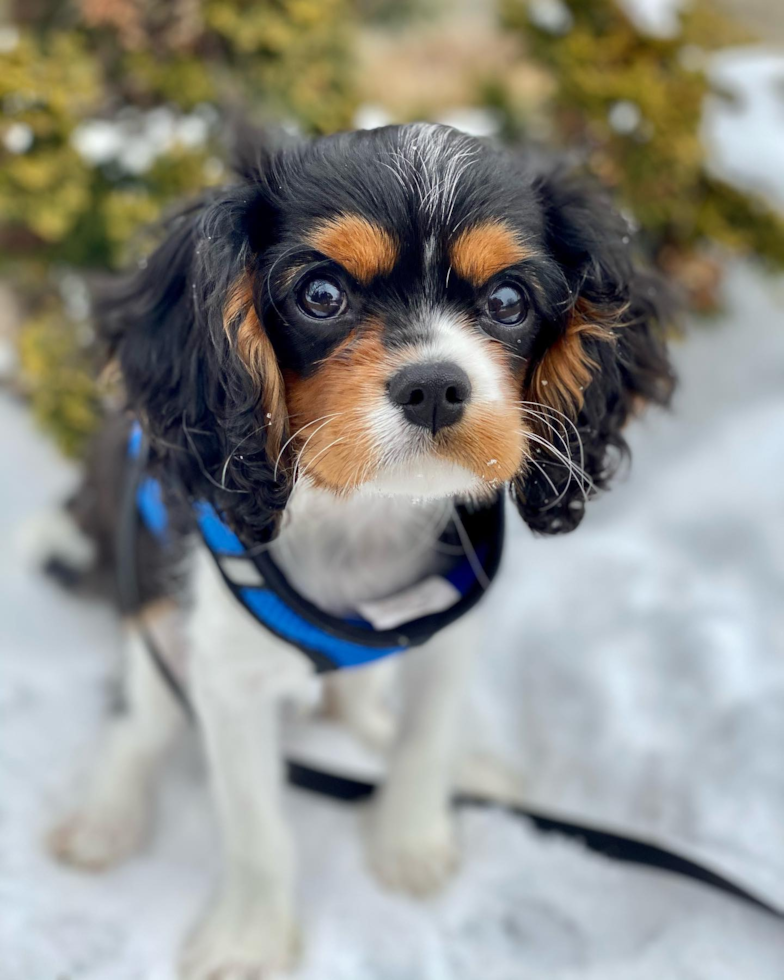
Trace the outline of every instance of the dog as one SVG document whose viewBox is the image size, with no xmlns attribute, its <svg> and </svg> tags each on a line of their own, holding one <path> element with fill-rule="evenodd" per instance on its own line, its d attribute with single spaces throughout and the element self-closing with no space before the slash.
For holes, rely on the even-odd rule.
<svg viewBox="0 0 784 980">
<path fill-rule="evenodd" d="M 280 633 L 255 623 L 194 519 L 194 503 L 203 504 L 249 555 L 266 555 L 305 607 L 334 622 L 377 619 L 382 630 L 406 617 L 439 625 L 402 658 L 402 714 L 384 785 L 371 805 L 367 846 L 370 866 L 388 886 L 423 894 L 443 884 L 458 861 L 451 798 L 455 737 L 471 654 L 481 649 L 480 602 L 451 617 L 441 584 L 456 561 L 467 561 L 480 593 L 492 578 L 470 529 L 508 505 L 539 535 L 563 534 L 579 526 L 588 500 L 607 486 L 626 450 L 623 426 L 645 403 L 667 404 L 675 382 L 666 351 L 667 289 L 636 262 L 630 226 L 596 187 L 557 164 L 438 125 L 415 124 L 335 135 L 246 155 L 235 184 L 205 195 L 169 222 L 162 245 L 95 305 L 99 330 L 121 372 L 130 412 L 150 441 L 150 469 L 165 490 L 171 533 L 165 547 L 144 527 L 138 543 L 139 601 L 127 619 L 124 709 L 109 725 L 79 810 L 55 827 L 50 844 L 60 859 L 88 869 L 109 866 L 131 853 L 143 839 L 160 764 L 184 723 L 184 714 L 147 653 L 140 626 L 150 631 L 184 679 L 205 747 L 225 859 L 216 897 L 184 946 L 180 975 L 188 980 L 260 978 L 291 965 L 297 947 L 294 845 L 283 814 L 278 705 L 307 686 L 319 664 Z M 93 449 L 84 486 L 69 504 L 71 527 L 51 565 L 79 579 L 112 564 L 131 422 L 124 416 L 108 423 Z M 380 744 L 388 736 L 374 649 L 371 666 L 329 675 L 329 699 L 336 712 L 365 737 Z"/>
</svg>

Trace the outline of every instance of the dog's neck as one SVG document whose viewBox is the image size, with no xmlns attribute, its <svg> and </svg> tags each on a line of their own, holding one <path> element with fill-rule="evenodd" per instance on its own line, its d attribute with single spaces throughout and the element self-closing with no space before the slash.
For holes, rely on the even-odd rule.
<svg viewBox="0 0 784 980">
<path fill-rule="evenodd" d="M 356 613 L 358 603 L 387 597 L 440 570 L 444 564 L 444 556 L 433 546 L 450 517 L 452 504 L 450 500 L 416 501 L 409 498 L 364 494 L 341 497 L 313 487 L 299 485 L 287 506 L 281 531 L 271 550 L 272 555 L 291 583 L 303 596 L 327 612 L 344 616 Z"/>
</svg>

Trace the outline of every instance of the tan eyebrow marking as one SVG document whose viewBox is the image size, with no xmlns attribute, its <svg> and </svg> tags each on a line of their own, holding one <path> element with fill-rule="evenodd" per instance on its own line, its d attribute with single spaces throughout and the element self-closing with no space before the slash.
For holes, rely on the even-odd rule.
<svg viewBox="0 0 784 980">
<path fill-rule="evenodd" d="M 377 275 L 391 272 L 398 258 L 398 247 L 396 241 L 388 231 L 359 215 L 344 214 L 327 221 L 316 228 L 309 237 L 309 244 L 344 267 L 354 278 L 363 283 L 367 283 Z"/>
<path fill-rule="evenodd" d="M 533 251 L 525 246 L 520 240 L 517 234 L 504 220 L 492 220 L 471 227 L 462 232 L 450 247 L 450 263 L 457 274 L 475 286 L 481 286 L 495 274 L 533 255 Z"/>
</svg>

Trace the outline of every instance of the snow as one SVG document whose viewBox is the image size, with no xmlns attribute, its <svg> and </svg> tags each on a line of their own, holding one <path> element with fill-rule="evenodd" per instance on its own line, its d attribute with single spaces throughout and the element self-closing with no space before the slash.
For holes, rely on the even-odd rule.
<svg viewBox="0 0 784 980">
<path fill-rule="evenodd" d="M 749 45 L 744 47 L 727 48 L 710 55 L 693 47 L 684 47 L 681 53 L 685 64 L 693 64 L 695 70 L 705 69 L 712 89 L 704 101 L 701 133 L 709 172 L 743 191 L 759 195 L 773 208 L 784 211 L 784 78 L 784 52 L 779 48 L 767 48 L 761 45 Z M 689 7 L 689 0 L 618 0 L 619 4 L 639 32 L 653 37 L 674 38 L 680 31 L 680 14 Z M 631 132 L 635 129 L 626 107 L 619 126 L 610 116 L 611 125 L 619 132 Z M 619 103 L 611 111 L 618 112 L 618 106 L 636 108 L 630 103 Z"/>
<path fill-rule="evenodd" d="M 180 113 L 167 106 L 161 106 L 145 111 L 127 108 L 114 119 L 87 119 L 75 127 L 70 137 L 71 143 L 79 155 L 91 165 L 100 166 L 115 163 L 126 173 L 138 175 L 148 171 L 158 158 L 178 146 L 193 149 L 201 148 L 208 140 L 211 126 L 216 122 L 215 109 L 204 103 L 189 114 Z"/>
<path fill-rule="evenodd" d="M 29 125 L 22 123 L 14 123 L 7 127 L 3 139 L 4 145 L 9 152 L 16 154 L 23 154 L 31 147 L 34 140 L 34 136 L 33 131 Z"/>
<path fill-rule="evenodd" d="M 714 55 L 709 60 L 708 75 L 715 92 L 706 99 L 703 113 L 702 136 L 710 162 L 709 168 L 712 173 L 743 190 L 762 195 L 773 206 L 784 212 L 784 55 L 783 51 L 751 46 L 726 50 Z"/>
<path fill-rule="evenodd" d="M 538 28 L 546 32 L 557 35 L 565 34 L 570 30 L 574 19 L 570 9 L 562 0 L 530 0 L 528 7 L 528 14 L 531 21 Z"/>
<path fill-rule="evenodd" d="M 781 164 L 784 159 L 784 51 L 755 44 L 742 47 L 727 48 L 711 55 L 687 46 L 681 51 L 685 63 L 693 63 L 696 70 L 705 68 L 712 90 L 704 102 L 701 132 L 709 172 L 744 191 L 759 195 L 773 208 L 784 211 L 784 169 Z M 651 36 L 666 38 L 676 37 L 680 28 L 680 13 L 688 8 L 690 0 L 617 0 L 638 31 Z"/>
<path fill-rule="evenodd" d="M 676 36 L 680 27 L 680 13 L 689 6 L 689 0 L 618 0 L 619 4 L 627 16 L 640 32 L 654 37 L 669 38 Z"/>
<path fill-rule="evenodd" d="M 578 533 L 561 539 L 533 540 L 515 519 L 504 569 L 486 604 L 492 629 L 479 659 L 470 707 L 471 747 L 495 754 L 521 770 L 530 804 L 625 829 L 683 848 L 784 904 L 784 602 L 784 284 L 739 265 L 726 281 L 728 312 L 719 322 L 694 325 L 676 353 L 683 382 L 673 414 L 651 414 L 630 430 L 636 459 L 629 479 L 592 507 Z M 614 863 L 494 812 L 462 812 L 464 867 L 445 894 L 424 903 L 383 893 L 363 869 L 359 811 L 290 790 L 287 803 L 300 848 L 304 956 L 295 980 L 662 980 L 782 980 L 784 932 L 778 922 L 691 882 Z M 191 744 L 174 761 L 149 849 L 118 870 L 94 878 L 55 866 L 39 846 L 45 826 L 73 799 L 72 770 L 86 759 L 108 700 L 108 679 L 116 669 L 117 629 L 106 607 L 74 600 L 21 565 L 9 543 L 22 525 L 70 486 L 75 474 L 37 433 L 20 404 L 0 400 L 5 459 L 16 461 L 2 485 L 0 576 L 2 655 L 0 774 L 0 919 L 0 980 L 172 980 L 176 944 L 208 894 L 216 866 L 217 842 L 198 754 Z M 334 766 L 364 756 L 347 739 L 305 720 L 293 721 L 292 738 L 300 748 L 316 745 Z"/>
<path fill-rule="evenodd" d="M 617 133 L 623 135 L 628 135 L 636 131 L 643 119 L 641 110 L 637 104 L 629 100 L 621 100 L 612 105 L 608 114 L 608 121 L 612 129 Z"/>
</svg>

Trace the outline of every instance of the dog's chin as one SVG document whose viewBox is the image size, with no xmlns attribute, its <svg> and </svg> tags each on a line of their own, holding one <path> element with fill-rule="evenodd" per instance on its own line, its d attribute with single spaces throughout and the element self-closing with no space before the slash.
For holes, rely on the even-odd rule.
<svg viewBox="0 0 784 980">
<path fill-rule="evenodd" d="M 362 484 L 357 491 L 364 495 L 376 495 L 391 497 L 401 497 L 423 501 L 453 498 L 479 500 L 491 498 L 498 489 L 466 468 L 456 463 L 436 458 L 412 460 L 383 468 L 370 480 Z"/>
</svg>

